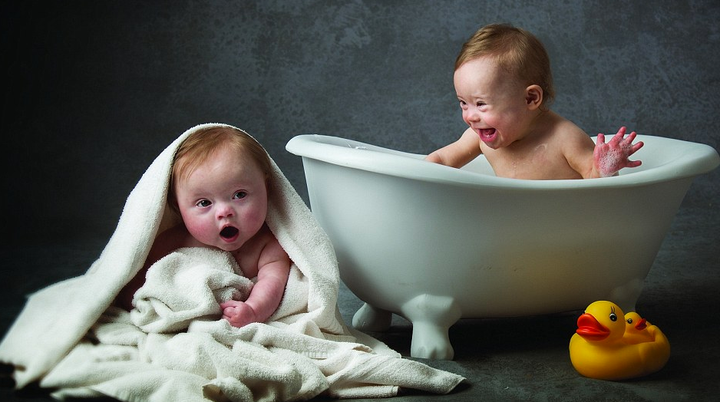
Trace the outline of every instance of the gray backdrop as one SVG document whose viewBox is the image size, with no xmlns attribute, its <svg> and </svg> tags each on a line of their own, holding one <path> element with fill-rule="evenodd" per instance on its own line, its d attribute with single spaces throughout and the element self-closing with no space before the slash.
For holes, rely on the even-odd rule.
<svg viewBox="0 0 720 402">
<path fill-rule="evenodd" d="M 720 92 L 720 4 L 717 0 L 640 2 L 616 1 L 324 1 L 94 1 L 2 2 L 3 90 L 2 122 L 3 168 L 2 223 L 3 243 L 36 246 L 56 240 L 93 239 L 103 245 L 115 227 L 126 196 L 154 157 L 182 131 L 201 122 L 225 122 L 244 128 L 263 143 L 304 198 L 307 194 L 300 159 L 284 151 L 288 139 L 300 133 L 320 133 L 341 136 L 406 151 L 426 153 L 455 139 L 464 128 L 452 85 L 453 63 L 461 44 L 478 28 L 491 22 L 508 22 L 536 33 L 550 53 L 558 95 L 553 108 L 592 134 L 613 133 L 621 124 L 642 133 L 702 142 L 718 148 Z M 718 171 L 697 179 L 683 205 L 711 207 L 718 197 Z"/>
</svg>

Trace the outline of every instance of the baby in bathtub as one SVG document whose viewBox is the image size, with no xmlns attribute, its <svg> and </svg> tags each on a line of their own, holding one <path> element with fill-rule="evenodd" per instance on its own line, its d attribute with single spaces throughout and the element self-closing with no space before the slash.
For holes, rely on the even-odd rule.
<svg viewBox="0 0 720 402">
<path fill-rule="evenodd" d="M 463 166 L 483 153 L 498 176 L 527 179 L 570 179 L 614 176 L 622 168 L 639 166 L 641 161 L 630 161 L 629 157 L 643 146 L 642 142 L 633 143 L 637 133 L 633 132 L 626 137 L 626 130 L 623 126 L 607 144 L 603 134 L 597 134 L 597 146 L 588 135 L 575 124 L 550 110 L 549 105 L 554 97 L 554 93 L 549 58 L 543 44 L 531 33 L 508 25 L 495 24 L 482 27 L 464 44 L 455 64 L 454 84 L 462 111 L 462 118 L 470 126 L 458 140 L 428 155 L 426 159 L 433 162 L 455 167 Z"/>
<path fill-rule="evenodd" d="M 289 257 L 265 223 L 268 197 L 267 181 L 271 170 L 271 165 L 267 154 L 257 142 L 242 131 L 227 127 L 216 127 L 192 133 L 180 146 L 174 160 L 167 203 L 182 217 L 182 223 L 161 233 L 155 240 L 142 270 L 121 292 L 117 301 L 120 306 L 128 310 L 132 308 L 132 296 L 144 284 L 146 272 L 155 262 L 175 250 L 184 247 L 207 247 L 228 251 L 234 256 L 243 273 L 249 278 L 258 277 L 246 301 L 229 300 L 220 304 L 224 318 L 237 328 L 252 322 L 264 322 L 273 314 L 280 304 L 288 278 L 291 263 Z"/>
</svg>

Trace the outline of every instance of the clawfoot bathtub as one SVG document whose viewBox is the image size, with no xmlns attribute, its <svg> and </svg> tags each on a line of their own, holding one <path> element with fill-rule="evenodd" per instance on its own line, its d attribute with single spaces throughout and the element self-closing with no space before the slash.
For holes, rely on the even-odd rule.
<svg viewBox="0 0 720 402">
<path fill-rule="evenodd" d="M 392 312 L 407 318 L 413 325 L 411 356 L 452 360 L 454 352 L 448 337 L 448 328 L 461 318 L 511 317 L 579 310 L 598 299 L 612 300 L 625 311 L 633 311 L 646 277 L 679 206 L 694 177 L 714 169 L 720 162 L 717 152 L 707 145 L 646 135 L 637 136 L 646 145 L 635 155 L 644 162 L 640 168 L 623 170 L 619 176 L 602 179 L 531 181 L 495 177 L 483 156 L 459 170 L 423 161 L 423 155 L 411 154 L 335 137 L 301 134 L 287 143 L 287 151 L 302 157 L 312 211 L 333 242 L 338 256 L 341 279 L 366 304 L 353 316 L 355 328 L 376 331 L 389 328 Z"/>
</svg>

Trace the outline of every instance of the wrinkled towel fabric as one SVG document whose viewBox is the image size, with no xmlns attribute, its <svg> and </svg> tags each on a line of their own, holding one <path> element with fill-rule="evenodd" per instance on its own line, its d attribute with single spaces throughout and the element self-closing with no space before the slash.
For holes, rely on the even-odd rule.
<svg viewBox="0 0 720 402">
<path fill-rule="evenodd" d="M 142 267 L 156 235 L 178 223 L 176 215 L 169 211 L 166 201 L 171 167 L 177 147 L 190 133 L 223 124 L 212 123 L 195 126 L 183 133 L 154 160 L 128 197 L 117 227 L 101 254 L 84 275 L 60 282 L 32 294 L 0 345 L 0 361 L 15 366 L 13 376 L 19 389 L 35 381 L 42 387 L 55 389 L 55 398 L 109 396 L 121 400 L 135 401 L 202 400 L 261 401 L 307 400 L 321 394 L 333 397 L 383 397 L 396 395 L 400 386 L 436 393 L 449 393 L 464 377 L 403 358 L 376 339 L 347 328 L 337 310 L 338 275 L 336 258 L 330 241 L 273 160 L 270 180 L 267 224 L 294 263 L 281 305 L 268 322 L 234 328 L 221 318 L 217 300 L 247 294 L 253 283 L 238 274 L 237 264 L 223 252 L 198 248 L 180 249 L 157 262 L 148 273 L 146 284 L 135 294 L 135 308 L 130 313 L 112 306 L 114 298 Z M 175 280 L 183 290 L 170 286 Z"/>
</svg>

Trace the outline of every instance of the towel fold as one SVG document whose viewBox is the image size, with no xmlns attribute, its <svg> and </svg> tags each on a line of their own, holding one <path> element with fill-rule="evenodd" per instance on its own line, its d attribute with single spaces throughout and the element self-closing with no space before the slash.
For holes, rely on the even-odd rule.
<svg viewBox="0 0 720 402">
<path fill-rule="evenodd" d="M 136 291 L 133 299 L 132 322 L 144 331 L 161 333 L 182 331 L 187 328 L 191 321 L 199 319 L 217 319 L 222 316 L 219 303 L 229 300 L 246 300 L 253 285 L 250 279 L 243 276 L 235 259 L 230 253 L 207 248 L 196 247 L 179 249 L 160 259 L 149 268 L 144 285 Z"/>
<path fill-rule="evenodd" d="M 270 179 L 267 224 L 293 262 L 286 290 L 279 308 L 267 321 L 236 328 L 221 318 L 219 302 L 230 299 L 244 300 L 252 287 L 252 281 L 242 276 L 235 260 L 226 252 L 202 248 L 179 249 L 160 260 L 147 273 L 146 283 L 135 294 L 133 311 L 127 312 L 111 305 L 118 292 L 140 271 L 157 233 L 178 223 L 165 204 L 173 155 L 184 138 L 196 131 L 226 124 L 203 124 L 185 131 L 155 159 L 129 196 L 116 229 L 102 253 L 85 274 L 56 284 L 34 293 L 0 345 L 0 361 L 15 365 L 14 377 L 18 388 L 38 380 L 41 387 L 54 388 L 56 398 L 106 396 L 131 401 L 204 400 L 258 401 L 306 400 L 321 394 L 336 397 L 382 397 L 396 395 L 399 386 L 437 393 L 448 393 L 464 378 L 403 357 L 372 337 L 354 333 L 342 322 L 336 305 L 339 280 L 335 255 L 331 243 L 304 203 L 274 162 Z"/>
</svg>

